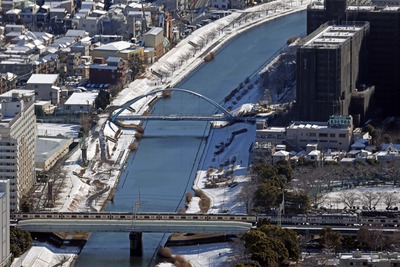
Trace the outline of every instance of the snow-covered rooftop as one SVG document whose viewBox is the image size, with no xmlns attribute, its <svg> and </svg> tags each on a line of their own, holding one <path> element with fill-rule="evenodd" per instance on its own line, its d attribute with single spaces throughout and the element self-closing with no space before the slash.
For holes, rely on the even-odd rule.
<svg viewBox="0 0 400 267">
<path fill-rule="evenodd" d="M 124 41 L 116 41 L 118 42 L 114 42 L 100 46 L 94 49 L 95 50 L 103 50 L 118 51 L 127 49 L 131 48 L 132 44 L 132 43 Z"/>
<path fill-rule="evenodd" d="M 65 103 L 65 105 L 92 105 L 96 98 L 98 94 L 98 92 L 74 92 Z"/>
<path fill-rule="evenodd" d="M 56 82 L 58 78 L 58 74 L 32 74 L 28 81 L 27 80 L 27 84 L 53 84 Z"/>
</svg>

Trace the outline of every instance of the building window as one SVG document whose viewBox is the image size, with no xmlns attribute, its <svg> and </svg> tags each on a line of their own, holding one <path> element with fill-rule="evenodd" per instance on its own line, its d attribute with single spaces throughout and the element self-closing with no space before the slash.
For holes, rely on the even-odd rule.
<svg viewBox="0 0 400 267">
<path fill-rule="evenodd" d="M 328 134 L 326 133 L 321 133 L 320 132 L 319 137 L 328 137 Z"/>
<path fill-rule="evenodd" d="M 334 137 L 333 138 L 336 136 L 335 133 L 330 133 L 330 137 Z"/>
<path fill-rule="evenodd" d="M 339 134 L 339 138 L 345 138 L 346 136 L 346 134 Z"/>
</svg>

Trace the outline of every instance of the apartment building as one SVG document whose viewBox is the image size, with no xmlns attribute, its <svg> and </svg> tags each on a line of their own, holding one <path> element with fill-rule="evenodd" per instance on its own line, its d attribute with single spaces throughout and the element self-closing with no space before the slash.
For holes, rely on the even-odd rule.
<svg viewBox="0 0 400 267">
<path fill-rule="evenodd" d="M 10 245 L 10 224 L 9 226 L 10 218 L 10 211 L 9 204 L 10 200 L 9 195 L 9 180 L 0 180 L 0 267 L 6 266 L 10 266 L 11 262 Z"/>
<path fill-rule="evenodd" d="M 22 203 L 23 199 L 29 197 L 35 181 L 35 155 L 37 131 L 36 130 L 36 118 L 34 112 L 35 90 L 19 90 L 15 89 L 0 95 L 1 106 L 0 133 L 0 179 L 10 180 L 10 211 L 17 211 Z"/>
</svg>

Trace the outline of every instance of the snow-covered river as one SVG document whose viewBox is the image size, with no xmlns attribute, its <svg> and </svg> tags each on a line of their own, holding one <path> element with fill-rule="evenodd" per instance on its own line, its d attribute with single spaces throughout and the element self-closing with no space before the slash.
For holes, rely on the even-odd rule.
<svg viewBox="0 0 400 267">
<path fill-rule="evenodd" d="M 140 211 L 169 211 L 174 212 L 183 207 L 182 196 L 189 191 L 193 181 L 201 151 L 204 144 L 203 135 L 208 132 L 206 122 L 191 122 L 149 121 L 146 126 L 144 137 L 141 141 L 137 152 L 129 157 L 126 168 L 120 179 L 113 204 L 108 205 L 107 210 L 112 211 L 131 211 L 135 203 L 141 202 Z M 205 64 L 177 87 L 197 92 L 220 103 L 225 96 L 259 68 L 285 44 L 288 38 L 305 33 L 306 21 L 306 13 L 303 11 L 265 23 L 242 34 L 219 52 L 214 60 Z M 79 256 L 76 266 L 154 266 L 154 262 L 150 263 L 163 235 L 159 234 L 143 234 L 144 257 L 140 259 L 130 259 L 129 254 L 129 239 L 127 233 L 94 233 Z M 158 102 L 155 106 L 155 111 L 172 114 L 181 113 L 198 113 L 200 109 L 209 108 L 202 99 L 191 96 L 177 93 L 170 98 Z"/>
</svg>

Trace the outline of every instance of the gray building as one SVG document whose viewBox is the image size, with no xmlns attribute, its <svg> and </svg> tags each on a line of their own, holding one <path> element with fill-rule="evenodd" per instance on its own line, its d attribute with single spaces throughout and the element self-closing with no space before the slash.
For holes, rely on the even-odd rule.
<svg viewBox="0 0 400 267">
<path fill-rule="evenodd" d="M 10 219 L 10 194 L 9 196 L 10 188 L 9 184 L 11 183 L 7 180 L 0 180 L 0 266 L 10 266 L 11 262 L 10 245 L 10 223 L 9 225 Z"/>
<path fill-rule="evenodd" d="M 345 25 L 333 25 L 325 24 L 301 41 L 300 46 L 297 52 L 297 78 L 296 105 L 298 113 L 298 119 L 306 121 L 327 121 L 330 115 L 349 115 L 351 96 L 356 90 L 358 84 L 363 82 L 364 68 L 360 67 L 360 61 L 365 50 L 365 41 L 369 31 L 369 23 L 365 22 L 355 23 Z"/>
</svg>

